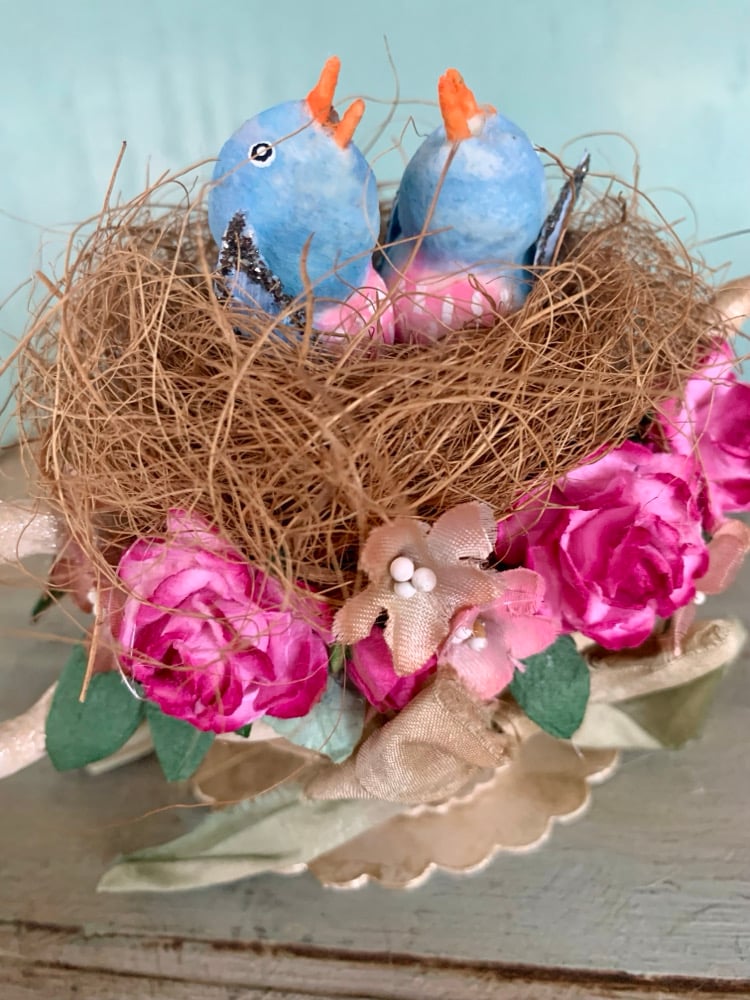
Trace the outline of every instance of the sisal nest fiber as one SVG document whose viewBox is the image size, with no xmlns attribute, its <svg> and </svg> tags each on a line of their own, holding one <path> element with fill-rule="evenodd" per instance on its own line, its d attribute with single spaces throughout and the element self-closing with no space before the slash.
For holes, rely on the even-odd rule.
<svg viewBox="0 0 750 1000">
<path fill-rule="evenodd" d="M 161 535 L 170 506 L 199 511 L 257 565 L 289 582 L 300 577 L 323 591 L 336 607 L 355 589 L 357 554 L 370 529 L 390 516 L 408 514 L 430 520 L 451 506 L 473 499 L 488 502 L 499 518 L 528 489 L 573 469 L 601 446 L 618 444 L 633 433 L 659 400 L 677 393 L 710 342 L 710 287 L 671 229 L 640 210 L 637 196 L 626 202 L 606 193 L 573 218 L 559 263 L 541 274 L 521 310 L 488 329 L 453 333 L 431 346 L 397 345 L 371 352 L 358 343 L 339 351 L 319 343 L 309 327 L 300 338 L 280 337 L 269 316 L 242 317 L 214 294 L 212 270 L 215 254 L 200 201 L 164 204 L 177 185 L 164 180 L 127 205 L 105 208 L 93 234 L 74 243 L 61 278 L 42 306 L 20 358 L 20 414 L 33 440 L 39 485 L 97 568 L 111 577 L 112 556 L 138 535 Z"/>
</svg>

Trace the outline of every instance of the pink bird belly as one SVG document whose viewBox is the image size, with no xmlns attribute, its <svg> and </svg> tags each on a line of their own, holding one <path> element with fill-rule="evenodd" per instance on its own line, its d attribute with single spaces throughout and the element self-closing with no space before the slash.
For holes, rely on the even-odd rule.
<svg viewBox="0 0 750 1000">
<path fill-rule="evenodd" d="M 323 333 L 325 342 L 334 345 L 366 331 L 372 341 L 390 344 L 394 343 L 395 327 L 395 316 L 384 281 L 371 265 L 361 287 L 353 291 L 344 302 L 332 304 L 315 311 L 315 327 Z"/>
<path fill-rule="evenodd" d="M 407 341 L 428 343 L 439 339 L 449 332 L 469 326 L 482 327 L 493 326 L 499 316 L 506 315 L 518 306 L 518 279 L 511 275 L 500 276 L 484 274 L 438 275 L 430 274 L 414 266 L 392 289 L 397 341 Z"/>
</svg>

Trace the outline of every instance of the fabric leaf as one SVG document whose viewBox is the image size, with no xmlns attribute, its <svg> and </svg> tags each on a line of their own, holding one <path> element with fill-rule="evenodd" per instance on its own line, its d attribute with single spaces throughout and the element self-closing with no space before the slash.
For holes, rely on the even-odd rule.
<svg viewBox="0 0 750 1000">
<path fill-rule="evenodd" d="M 302 798 L 299 785 L 287 783 L 281 787 L 235 806 L 208 815 L 196 829 L 166 844 L 138 852 L 122 859 L 103 876 L 98 886 L 99 891 L 174 891 L 226 883 L 264 872 L 295 869 L 403 811 L 404 806 L 378 801 L 310 801 Z"/>
<path fill-rule="evenodd" d="M 510 692 L 529 717 L 546 732 L 558 738 L 569 739 L 582 723 L 590 692 L 590 678 L 589 669 L 570 636 L 564 635 L 542 652 L 524 659 L 525 671 L 517 670 L 510 686 Z"/>
<path fill-rule="evenodd" d="M 602 702 L 595 702 L 588 705 L 582 724 L 571 738 L 577 747 L 585 749 L 660 749 L 661 745 L 655 737 L 648 733 L 622 710 L 622 704 L 610 704 Z"/>
<path fill-rule="evenodd" d="M 32 608 L 30 614 L 30 619 L 32 624 L 36 624 L 40 618 L 50 607 L 61 599 L 64 595 L 64 591 L 55 589 L 51 589 L 40 594 Z"/>
<path fill-rule="evenodd" d="M 162 770 L 167 781 L 178 781 L 187 779 L 194 773 L 205 756 L 215 737 L 214 733 L 201 731 L 189 723 L 177 718 L 164 714 L 158 706 L 149 701 L 146 708 L 146 715 L 154 744 L 154 748 Z"/>
<path fill-rule="evenodd" d="M 266 715 L 263 719 L 275 732 L 297 745 L 323 753 L 337 763 L 346 759 L 361 738 L 367 704 L 362 698 L 338 684 L 333 677 L 329 677 L 327 686 L 321 698 L 304 717 L 289 719 L 276 718 Z"/>
<path fill-rule="evenodd" d="M 689 741 L 700 736 L 708 716 L 724 672 L 722 667 L 686 684 L 621 702 L 617 707 L 658 741 L 659 745 L 667 749 L 679 749 Z"/>
<path fill-rule="evenodd" d="M 619 702 L 615 705 L 603 703 L 589 704 L 581 726 L 573 738 L 576 745 L 587 748 L 598 747 L 625 749 L 639 748 L 662 749 L 679 749 L 687 742 L 700 736 L 708 716 L 724 671 L 718 668 L 685 684 Z"/>
<path fill-rule="evenodd" d="M 54 767 L 61 771 L 79 768 L 109 756 L 125 744 L 140 723 L 145 705 L 126 687 L 118 672 L 97 673 L 91 678 L 84 702 L 79 701 L 87 666 L 88 652 L 83 646 L 77 646 L 69 658 L 59 678 L 46 723 L 46 748 Z"/>
</svg>

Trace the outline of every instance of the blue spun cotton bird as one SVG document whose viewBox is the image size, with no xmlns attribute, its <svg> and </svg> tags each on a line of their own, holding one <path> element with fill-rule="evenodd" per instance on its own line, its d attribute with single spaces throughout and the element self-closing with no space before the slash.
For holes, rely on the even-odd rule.
<svg viewBox="0 0 750 1000">
<path fill-rule="evenodd" d="M 529 278 L 525 266 L 532 262 L 534 244 L 544 221 L 546 200 L 543 164 L 523 130 L 488 106 L 479 106 L 458 72 L 451 68 L 439 79 L 438 94 L 443 124 L 427 137 L 406 167 L 392 211 L 382 272 L 394 297 L 397 339 L 429 342 L 466 325 L 492 326 L 498 317 L 519 307 L 528 292 Z"/>
<path fill-rule="evenodd" d="M 286 102 L 266 110 L 244 123 L 225 143 L 219 155 L 208 200 L 209 226 L 220 250 L 218 267 L 225 290 L 242 303 L 275 315 L 285 311 L 287 320 L 304 322 L 305 276 L 314 294 L 313 327 L 337 338 L 367 329 L 372 338 L 393 342 L 393 315 L 382 278 L 374 271 L 371 257 L 379 233 L 379 207 L 375 175 L 351 139 L 365 109 L 363 100 L 354 101 L 339 120 L 332 105 L 340 64 L 337 57 L 327 60 L 319 81 L 304 100 Z"/>
</svg>

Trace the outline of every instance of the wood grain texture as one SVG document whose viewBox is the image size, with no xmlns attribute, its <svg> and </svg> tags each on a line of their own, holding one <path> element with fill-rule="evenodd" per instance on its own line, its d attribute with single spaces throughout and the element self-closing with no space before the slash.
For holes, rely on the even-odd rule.
<svg viewBox="0 0 750 1000">
<path fill-rule="evenodd" d="M 258 989 L 238 985 L 228 987 L 202 983 L 117 975 L 103 970 L 90 971 L 61 967 L 12 965 L 3 969 L 5 982 L 4 1000 L 34 1000 L 42 997 L 57 1000 L 143 1000 L 309 1000 L 311 994 L 276 990 L 262 987 Z M 351 1000 L 365 1000 L 354 996 Z"/>
<path fill-rule="evenodd" d="M 325 997 L 335 1000 L 473 1000 L 518 1000 L 532 997 L 536 1000 L 659 1000 L 700 996 L 712 1000 L 747 995 L 749 981 L 724 983 L 673 977 L 640 978 L 621 974 L 605 974 L 511 966 L 460 963 L 448 959 L 416 960 L 407 956 L 342 953 L 223 942 L 192 941 L 182 938 L 143 940 L 125 935 L 71 935 L 61 928 L 3 929 L 0 933 L 0 946 L 7 959 L 3 967 L 11 998 L 33 996 L 104 998 L 159 997 L 199 997 L 203 1000 L 242 1000 Z M 35 958 L 29 962 L 27 952 L 33 951 Z"/>
<path fill-rule="evenodd" d="M 46 760 L 0 784 L 0 959 L 11 999 L 35 996 L 213 998 L 284 996 L 483 997 L 686 997 L 702 982 L 701 996 L 750 995 L 750 792 L 746 773 L 750 735 L 750 660 L 747 651 L 726 677 L 704 737 L 679 753 L 647 752 L 630 756 L 611 782 L 595 790 L 590 812 L 572 825 L 557 828 L 548 844 L 536 853 L 499 855 L 487 870 L 471 876 L 434 875 L 423 887 L 402 893 L 371 886 L 352 891 L 324 890 L 311 876 L 267 876 L 225 888 L 168 895 L 96 895 L 98 876 L 118 853 L 174 837 L 196 820 L 196 809 L 163 809 L 188 800 L 184 787 L 165 785 L 153 761 L 142 761 L 101 777 L 55 773 Z M 10 717 L 29 705 L 53 680 L 69 647 L 41 637 L 56 632 L 73 639 L 76 626 L 55 610 L 34 629 L 26 623 L 35 596 L 32 590 L 0 586 L 0 717 Z M 748 617 L 750 571 L 735 588 L 701 610 L 708 615 Z M 509 984 L 522 966 L 539 979 L 531 993 Z M 363 955 L 374 969 L 363 992 L 357 977 Z M 66 993 L 64 968 L 82 984 L 79 992 Z M 192 994 L 180 989 L 189 981 L 217 984 Z M 131 989 L 118 981 L 127 974 L 141 977 L 143 988 Z M 632 976 L 669 977 L 659 983 L 638 982 Z M 163 992 L 147 992 L 158 979 Z"/>
</svg>

